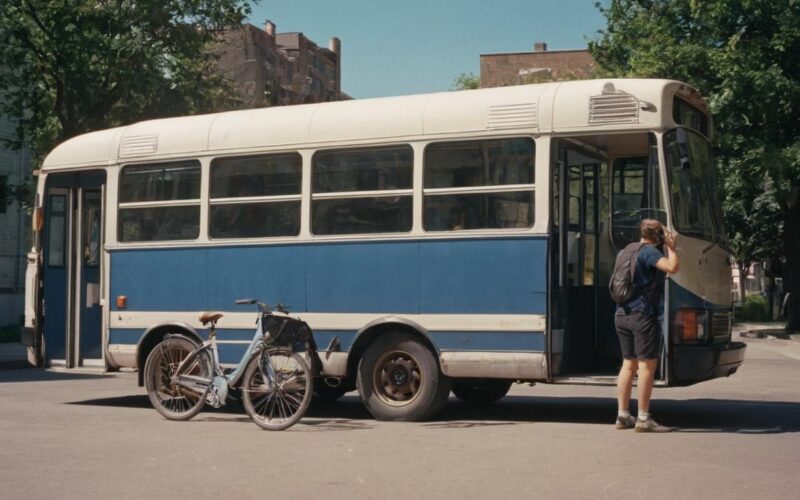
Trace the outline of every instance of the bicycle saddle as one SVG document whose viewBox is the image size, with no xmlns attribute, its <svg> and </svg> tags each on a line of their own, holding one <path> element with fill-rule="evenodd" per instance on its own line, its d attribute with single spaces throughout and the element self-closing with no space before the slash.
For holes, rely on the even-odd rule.
<svg viewBox="0 0 800 500">
<path fill-rule="evenodd" d="M 208 322 L 215 323 L 224 316 L 222 313 L 205 312 L 199 317 L 199 321 L 205 326 Z"/>
</svg>

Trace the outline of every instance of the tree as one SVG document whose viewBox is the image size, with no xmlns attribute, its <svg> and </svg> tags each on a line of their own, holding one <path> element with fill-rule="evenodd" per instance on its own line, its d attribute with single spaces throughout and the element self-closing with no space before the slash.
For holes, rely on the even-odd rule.
<svg viewBox="0 0 800 500">
<path fill-rule="evenodd" d="M 480 88 L 480 78 L 472 73 L 461 73 L 454 81 L 452 89 L 455 90 L 461 90 L 476 89 Z"/>
<path fill-rule="evenodd" d="M 87 0 L 77 1 L 45 0 L 3 0 L 0 4 L 0 111 L 17 119 L 17 137 L 12 146 L 28 144 L 39 159 L 57 143 L 81 133 L 155 117 L 206 112 L 233 105 L 233 86 L 211 69 L 213 61 L 207 49 L 221 29 L 240 25 L 250 9 L 246 0 Z"/>
<path fill-rule="evenodd" d="M 715 119 L 718 167 L 722 182 L 725 218 L 733 252 L 740 266 L 755 260 L 772 259 L 781 247 L 784 259 L 784 289 L 790 293 L 788 331 L 800 330 L 800 232 L 796 229 L 800 220 L 800 123 L 793 114 L 800 104 L 800 0 L 612 0 L 606 5 L 596 4 L 609 22 L 588 48 L 606 73 L 617 76 L 674 78 L 691 84 L 707 97 Z"/>
</svg>

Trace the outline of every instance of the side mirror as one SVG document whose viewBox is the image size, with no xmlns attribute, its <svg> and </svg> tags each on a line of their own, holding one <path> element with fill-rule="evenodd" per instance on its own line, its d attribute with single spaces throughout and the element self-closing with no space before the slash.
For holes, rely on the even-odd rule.
<svg viewBox="0 0 800 500">
<path fill-rule="evenodd" d="M 691 169 L 691 164 L 689 152 L 689 144 L 688 135 L 685 129 L 679 126 L 676 130 L 676 137 L 679 153 L 679 160 L 680 168 L 684 170 Z"/>
</svg>

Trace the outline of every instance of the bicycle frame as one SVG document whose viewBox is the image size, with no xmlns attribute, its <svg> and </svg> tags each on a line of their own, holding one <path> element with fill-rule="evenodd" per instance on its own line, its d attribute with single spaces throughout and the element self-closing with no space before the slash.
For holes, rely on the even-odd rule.
<svg viewBox="0 0 800 500">
<path fill-rule="evenodd" d="M 262 315 L 259 313 L 256 325 L 256 330 L 252 340 L 242 358 L 232 372 L 228 374 L 223 373 L 219 362 L 215 326 L 212 324 L 208 340 L 204 342 L 180 363 L 176 370 L 173 382 L 190 390 L 201 388 L 203 392 L 214 383 L 214 377 L 224 377 L 229 387 L 235 387 L 240 381 L 249 362 L 253 357 L 261 352 L 261 347 L 264 336 L 262 332 Z M 212 367 L 212 379 L 184 374 L 187 367 L 191 366 L 202 352 L 210 352 Z M 274 383 L 274 372 L 271 364 L 267 364 L 267 371 L 266 375 L 268 383 Z"/>
</svg>

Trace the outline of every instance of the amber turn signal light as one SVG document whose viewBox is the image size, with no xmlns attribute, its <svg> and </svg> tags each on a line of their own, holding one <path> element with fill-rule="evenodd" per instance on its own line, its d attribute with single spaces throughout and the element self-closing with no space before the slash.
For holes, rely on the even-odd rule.
<svg viewBox="0 0 800 500">
<path fill-rule="evenodd" d="M 127 297 L 123 295 L 119 295 L 116 299 L 116 305 L 117 309 L 126 309 L 127 307 Z"/>
</svg>

